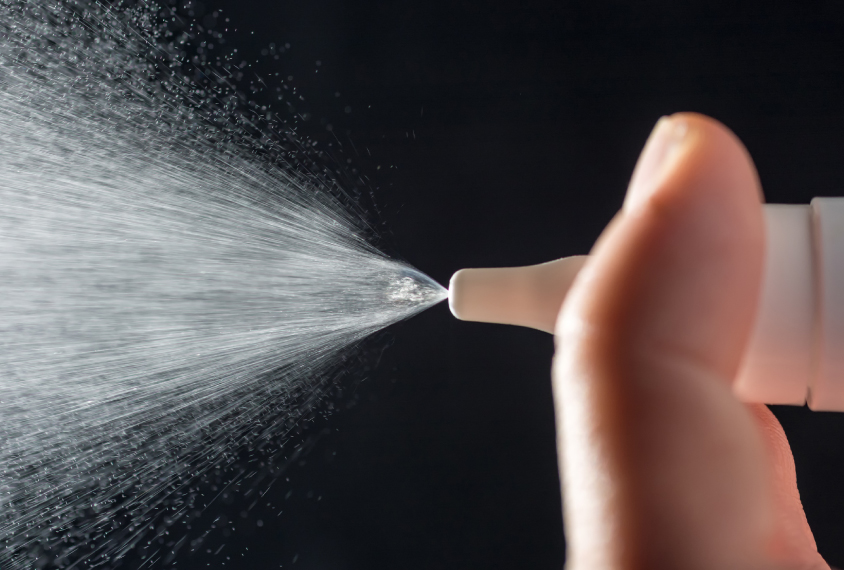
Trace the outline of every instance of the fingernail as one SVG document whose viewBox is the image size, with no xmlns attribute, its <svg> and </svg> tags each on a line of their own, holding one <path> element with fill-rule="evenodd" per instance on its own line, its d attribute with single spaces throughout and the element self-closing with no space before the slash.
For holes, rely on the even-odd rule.
<svg viewBox="0 0 844 570">
<path fill-rule="evenodd" d="M 689 123 L 683 118 L 665 116 L 659 119 L 646 143 L 635 168 L 630 182 L 624 204 L 624 209 L 629 211 L 643 205 L 661 187 L 663 182 L 671 175 L 688 146 L 689 134 Z"/>
</svg>

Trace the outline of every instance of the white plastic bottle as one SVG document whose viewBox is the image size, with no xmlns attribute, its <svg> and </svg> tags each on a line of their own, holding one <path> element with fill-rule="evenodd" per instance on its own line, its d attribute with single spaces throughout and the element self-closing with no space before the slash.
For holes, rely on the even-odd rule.
<svg viewBox="0 0 844 570">
<path fill-rule="evenodd" d="M 749 402 L 802 405 L 807 402 L 812 409 L 844 411 L 844 198 L 815 198 L 810 205 L 765 205 L 767 244 L 764 275 L 755 325 L 734 388 L 738 397 Z M 557 312 L 570 285 L 586 258 L 577 256 L 539 265 L 519 268 L 467 269 L 456 272 L 450 283 L 449 304 L 454 315 L 463 320 L 522 325 L 552 333 Z"/>
</svg>

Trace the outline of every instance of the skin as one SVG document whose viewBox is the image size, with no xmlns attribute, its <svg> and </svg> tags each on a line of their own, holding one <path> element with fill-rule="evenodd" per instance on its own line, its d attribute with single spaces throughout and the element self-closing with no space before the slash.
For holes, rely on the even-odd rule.
<svg viewBox="0 0 844 570">
<path fill-rule="evenodd" d="M 764 237 L 761 187 L 752 161 L 740 141 L 721 123 L 697 114 L 679 114 L 659 120 L 634 171 L 622 210 L 604 232 L 566 298 L 556 325 L 553 379 L 569 570 L 713 570 L 830 569 L 818 553 L 798 495 L 793 457 L 782 428 L 766 406 L 740 403 L 730 389 L 751 331 L 762 272 Z"/>
</svg>

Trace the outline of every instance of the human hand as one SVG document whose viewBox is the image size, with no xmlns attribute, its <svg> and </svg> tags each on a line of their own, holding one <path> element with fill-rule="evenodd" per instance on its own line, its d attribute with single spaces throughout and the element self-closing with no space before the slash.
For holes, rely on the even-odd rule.
<svg viewBox="0 0 844 570">
<path fill-rule="evenodd" d="M 750 569 L 828 570 L 817 550 L 798 496 L 793 459 L 783 430 L 767 406 L 739 403 L 730 390 L 751 331 L 762 273 L 764 234 L 761 192 L 756 172 L 744 147 L 732 133 L 712 119 L 691 113 L 662 118 L 650 137 L 634 172 L 623 208 L 603 234 L 565 300 L 557 322 L 554 388 L 569 570 Z"/>
</svg>

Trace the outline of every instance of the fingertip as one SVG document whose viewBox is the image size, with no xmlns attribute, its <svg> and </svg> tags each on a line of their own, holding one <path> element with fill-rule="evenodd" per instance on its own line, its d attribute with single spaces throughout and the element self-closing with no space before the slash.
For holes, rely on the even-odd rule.
<svg viewBox="0 0 844 570">
<path fill-rule="evenodd" d="M 620 218 L 600 239 L 559 320 L 560 330 L 573 327 L 570 322 L 589 323 L 589 329 L 603 331 L 602 337 L 615 339 L 615 348 L 635 346 L 640 352 L 674 351 L 708 364 L 718 373 L 731 379 L 737 368 L 752 325 L 761 280 L 764 245 L 764 228 L 760 187 L 755 168 L 744 146 L 730 130 L 714 119 L 694 113 L 678 113 L 659 121 L 637 163 Z"/>
<path fill-rule="evenodd" d="M 633 172 L 624 203 L 624 211 L 628 213 L 648 205 L 650 200 L 661 201 L 676 200 L 678 191 L 692 197 L 701 193 L 702 188 L 698 185 L 695 192 L 689 192 L 689 186 L 705 172 L 707 179 L 721 178 L 724 184 L 709 184 L 704 195 L 717 195 L 721 199 L 743 207 L 755 207 L 765 201 L 756 169 L 747 149 L 733 131 L 715 119 L 698 113 L 682 112 L 660 118 L 648 139 Z"/>
</svg>

